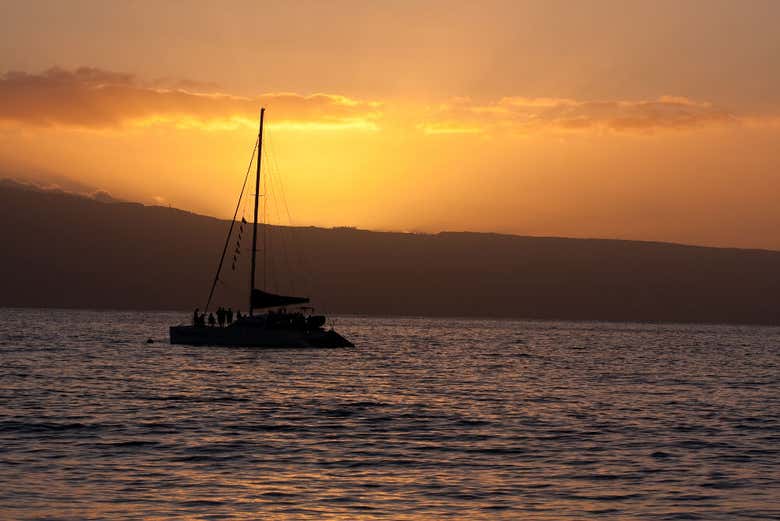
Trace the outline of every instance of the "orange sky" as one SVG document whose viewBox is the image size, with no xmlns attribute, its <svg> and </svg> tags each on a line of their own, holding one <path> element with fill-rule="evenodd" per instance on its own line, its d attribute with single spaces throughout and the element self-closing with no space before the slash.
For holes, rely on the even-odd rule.
<svg viewBox="0 0 780 521">
<path fill-rule="evenodd" d="M 175 206 L 225 218 L 231 213 L 254 141 L 258 106 L 268 107 L 267 171 L 282 180 L 293 223 L 413 231 L 474 230 L 536 235 L 610 237 L 780 249 L 780 66 L 780 4 L 772 1 L 546 2 L 228 2 L 219 5 L 203 2 L 2 2 L 0 37 L 0 175 L 82 191 L 105 190 L 120 198 Z M 287 224 L 286 209 L 271 209 L 274 219 Z"/>
</svg>

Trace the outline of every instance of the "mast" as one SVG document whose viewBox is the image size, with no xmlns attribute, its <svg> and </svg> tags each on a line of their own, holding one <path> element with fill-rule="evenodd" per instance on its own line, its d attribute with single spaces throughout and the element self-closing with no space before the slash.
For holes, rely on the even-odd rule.
<svg viewBox="0 0 780 521">
<path fill-rule="evenodd" d="M 261 108 L 260 115 L 260 121 L 258 137 L 257 167 L 256 176 L 254 202 L 254 213 L 251 258 L 251 270 L 249 290 L 250 297 L 249 310 L 250 317 L 253 314 L 252 295 L 255 285 L 256 257 L 258 213 L 258 208 L 260 184 L 262 148 L 263 125 L 265 108 Z"/>
</svg>

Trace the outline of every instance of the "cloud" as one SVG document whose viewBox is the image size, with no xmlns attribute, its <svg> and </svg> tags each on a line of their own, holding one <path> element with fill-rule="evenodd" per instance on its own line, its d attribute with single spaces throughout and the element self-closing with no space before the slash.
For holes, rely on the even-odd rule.
<svg viewBox="0 0 780 521">
<path fill-rule="evenodd" d="M 768 123 L 768 117 L 760 115 L 738 115 L 711 103 L 683 97 L 667 96 L 646 100 L 580 100 L 569 98 L 507 96 L 494 101 L 476 102 L 469 98 L 452 98 L 441 104 L 425 108 L 413 104 L 390 107 L 378 101 L 356 99 L 341 95 L 319 93 L 308 95 L 290 92 L 265 93 L 251 98 L 221 92 L 216 84 L 166 78 L 143 82 L 131 74 L 86 67 L 73 70 L 53 68 L 38 74 L 10 72 L 0 75 L 0 120 L 30 126 L 56 126 L 95 129 L 105 129 L 155 125 L 166 125 L 184 129 L 221 130 L 256 126 L 259 106 L 267 106 L 271 111 L 268 125 L 280 129 L 332 130 L 337 129 L 376 130 L 381 125 L 417 129 L 427 135 L 527 134 L 551 129 L 564 132 L 607 131 L 630 133 L 651 133 L 663 130 L 679 130 L 735 124 L 756 125 Z M 386 109 L 403 116 L 403 123 L 386 113 Z"/>
<path fill-rule="evenodd" d="M 254 97 L 244 97 L 215 92 L 194 92 L 181 86 L 204 86 L 208 84 L 181 83 L 171 88 L 160 87 L 160 80 L 146 85 L 132 75 L 85 67 L 74 70 L 53 68 L 39 74 L 20 72 L 8 72 L 0 76 L 0 120 L 36 126 L 62 126 L 101 129 L 137 125 L 168 124 L 186 128 L 223 129 L 246 125 L 256 126 L 259 106 L 266 106 L 273 110 L 273 120 L 268 123 L 282 127 L 327 129 L 338 128 L 376 129 L 376 121 L 381 114 L 381 104 L 330 94 L 267 93 Z"/>
<path fill-rule="evenodd" d="M 109 192 L 102 189 L 98 189 L 88 193 L 76 190 L 71 190 L 63 187 L 56 183 L 44 183 L 32 182 L 24 179 L 6 178 L 0 178 L 0 188 L 9 188 L 48 193 L 64 194 L 93 199 L 99 202 L 106 203 L 116 203 L 123 202 L 123 200 L 115 197 Z"/>
<path fill-rule="evenodd" d="M 112 196 L 110 192 L 102 189 L 99 189 L 90 194 L 91 198 L 101 202 L 107 203 L 111 203 L 120 202 L 121 200 L 116 198 Z"/>
<path fill-rule="evenodd" d="M 654 100 L 624 101 L 582 101 L 565 98 L 541 98 L 505 97 L 496 102 L 479 104 L 469 99 L 459 98 L 429 109 L 429 119 L 418 127 L 428 134 L 449 133 L 480 133 L 508 131 L 518 133 L 524 133 L 547 129 L 574 131 L 605 129 L 621 132 L 650 132 L 663 129 L 687 129 L 715 125 L 731 124 L 739 121 L 738 117 L 726 110 L 707 102 L 701 102 L 682 97 L 665 96 Z"/>
<path fill-rule="evenodd" d="M 434 135 L 441 134 L 445 135 L 450 134 L 481 134 L 485 132 L 485 127 L 476 125 L 469 126 L 450 121 L 446 121 L 444 122 L 429 122 L 418 125 L 418 128 L 422 130 L 425 134 Z"/>
</svg>

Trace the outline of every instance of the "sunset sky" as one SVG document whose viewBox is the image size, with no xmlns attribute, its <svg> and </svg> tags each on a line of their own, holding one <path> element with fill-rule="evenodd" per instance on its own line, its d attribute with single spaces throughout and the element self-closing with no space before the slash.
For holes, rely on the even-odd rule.
<svg viewBox="0 0 780 521">
<path fill-rule="evenodd" d="M 0 0 L 0 175 L 85 193 L 103 190 L 120 199 L 172 206 L 225 218 L 231 215 L 255 139 L 259 106 L 267 106 L 267 171 L 280 179 L 271 188 L 285 193 L 293 224 L 410 231 L 470 230 L 520 234 L 657 240 L 712 245 L 780 249 L 780 1 L 576 1 L 241 2 L 11 2 Z M 280 207 L 270 213 L 273 220 L 288 225 L 287 212 Z"/>
</svg>

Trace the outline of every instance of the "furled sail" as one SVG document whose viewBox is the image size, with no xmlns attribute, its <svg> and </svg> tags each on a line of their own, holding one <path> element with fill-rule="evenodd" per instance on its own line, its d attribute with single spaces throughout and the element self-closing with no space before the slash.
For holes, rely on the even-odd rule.
<svg viewBox="0 0 780 521">
<path fill-rule="evenodd" d="M 309 303 L 309 298 L 305 297 L 288 296 L 272 294 L 258 289 L 252 289 L 251 298 L 252 308 L 265 308 L 302 304 Z"/>
</svg>

